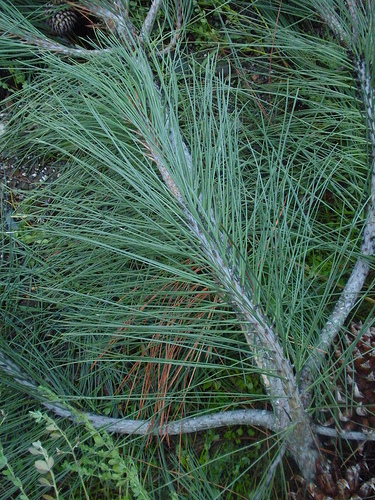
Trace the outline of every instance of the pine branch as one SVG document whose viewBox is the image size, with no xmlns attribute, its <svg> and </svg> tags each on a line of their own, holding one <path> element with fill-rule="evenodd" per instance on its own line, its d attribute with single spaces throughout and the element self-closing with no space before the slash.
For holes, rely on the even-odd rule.
<svg viewBox="0 0 375 500">
<path fill-rule="evenodd" d="M 303 399 L 306 408 L 311 402 L 311 386 L 329 350 L 347 318 L 355 305 L 370 270 L 370 262 L 369 257 L 375 256 L 375 132 L 374 89 L 371 83 L 371 75 L 365 59 L 359 59 L 357 55 L 356 63 L 360 88 L 363 98 L 366 114 L 372 152 L 371 165 L 371 176 L 370 193 L 367 216 L 360 250 L 362 255 L 358 259 L 348 280 L 331 314 L 319 336 L 316 344 L 301 374 L 299 385 Z M 328 7 L 321 9 L 321 13 L 326 16 L 325 21 L 341 39 L 343 30 L 342 24 L 337 17 L 332 22 L 332 13 L 328 13 Z M 350 12 L 354 23 L 352 43 L 358 43 L 357 37 L 359 31 L 357 10 L 352 10 L 359 8 L 354 2 L 350 2 Z M 351 48 L 355 52 L 356 47 Z M 346 41 L 350 40 L 346 37 Z"/>
</svg>

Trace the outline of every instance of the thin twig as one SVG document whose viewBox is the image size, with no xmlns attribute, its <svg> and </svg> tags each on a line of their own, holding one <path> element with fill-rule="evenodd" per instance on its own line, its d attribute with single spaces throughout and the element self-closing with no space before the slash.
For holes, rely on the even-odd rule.
<svg viewBox="0 0 375 500">
<path fill-rule="evenodd" d="M 272 462 L 268 467 L 266 477 L 261 486 L 256 493 L 252 498 L 254 500 L 259 500 L 262 498 L 266 488 L 268 488 L 274 478 L 275 471 L 281 462 L 285 454 L 287 447 L 283 445 Z"/>
<path fill-rule="evenodd" d="M 169 53 L 175 46 L 179 38 L 180 38 L 183 19 L 182 16 L 182 8 L 180 2 L 181 1 L 177 1 L 176 10 L 176 27 L 172 38 L 168 45 L 163 49 L 160 50 L 156 53 L 160 56 L 163 56 Z"/>
<path fill-rule="evenodd" d="M 152 4 L 146 17 L 142 27 L 140 36 L 141 40 L 143 40 L 147 39 L 150 35 L 155 21 L 161 6 L 163 0 L 153 0 Z"/>
<path fill-rule="evenodd" d="M 53 42 L 46 38 L 38 37 L 33 35 L 29 37 L 20 37 L 21 42 L 30 45 L 39 47 L 44 50 L 53 51 L 51 52 L 62 54 L 66 56 L 77 57 L 88 57 L 97 54 L 101 54 L 104 52 L 108 52 L 112 49 L 93 49 L 93 50 L 75 47 L 68 47 L 61 44 L 57 42 Z"/>
<path fill-rule="evenodd" d="M 133 41 L 137 39 L 138 35 L 136 30 L 123 9 L 119 9 L 115 1 L 115 8 L 119 11 L 118 14 L 104 7 L 98 5 L 87 0 L 85 0 L 79 10 L 83 10 L 103 20 L 106 24 L 111 33 L 116 33 L 119 37 L 128 41 L 128 43 L 134 44 Z"/>
<path fill-rule="evenodd" d="M 370 432 L 368 433 L 356 431 L 347 431 L 339 430 L 332 428 L 326 427 L 322 425 L 317 425 L 313 424 L 312 427 L 317 434 L 326 436 L 330 437 L 339 438 L 344 440 L 363 441 L 375 441 L 375 432 Z"/>
</svg>

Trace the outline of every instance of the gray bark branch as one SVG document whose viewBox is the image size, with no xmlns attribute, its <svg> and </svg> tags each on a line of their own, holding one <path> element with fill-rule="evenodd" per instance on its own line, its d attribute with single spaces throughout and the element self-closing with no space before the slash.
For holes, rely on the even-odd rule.
<svg viewBox="0 0 375 500">
<path fill-rule="evenodd" d="M 368 205 L 368 211 L 360 250 L 362 255 L 358 259 L 339 299 L 319 336 L 310 356 L 302 371 L 299 385 L 305 408 L 311 403 L 311 386 L 324 361 L 328 351 L 357 301 L 366 279 L 370 270 L 370 257 L 374 256 L 375 252 L 375 130 L 374 89 L 368 63 L 364 60 L 357 60 L 357 72 L 364 103 L 371 147 L 371 174 L 370 197 Z M 326 7 L 321 7 L 320 11 L 329 26 L 342 38 L 344 30 L 337 16 L 328 11 Z M 354 14 L 353 9 L 358 8 L 357 4 L 351 2 L 351 13 L 353 21 L 353 36 L 344 38 L 346 42 L 356 43 L 356 39 L 358 16 Z"/>
</svg>

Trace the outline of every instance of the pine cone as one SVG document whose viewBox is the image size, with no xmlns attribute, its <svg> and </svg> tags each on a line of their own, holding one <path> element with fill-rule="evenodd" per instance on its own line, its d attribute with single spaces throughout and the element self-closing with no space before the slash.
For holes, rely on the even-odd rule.
<svg viewBox="0 0 375 500">
<path fill-rule="evenodd" d="M 337 361 L 336 366 L 332 369 L 331 380 L 336 382 L 335 396 L 336 402 L 342 408 L 339 414 L 340 426 L 343 430 L 353 430 L 368 433 L 375 432 L 375 328 L 370 328 L 366 333 L 361 334 L 362 324 L 351 323 L 350 332 L 345 339 L 344 352 L 351 352 L 351 361 L 344 355 L 342 345 L 337 341 L 332 348 Z M 290 498 L 297 500 L 357 500 L 375 497 L 374 450 L 372 443 L 356 442 L 354 452 L 352 446 L 348 448 L 346 457 L 344 442 L 341 449 L 342 456 L 338 454 L 335 442 L 332 438 L 325 438 L 324 443 L 325 452 L 329 451 L 332 455 L 336 455 L 336 459 L 331 463 L 318 462 L 316 484 L 308 483 L 299 476 L 295 477 L 299 486 L 295 492 L 290 494 Z M 339 366 L 343 367 L 339 382 L 335 381 L 337 372 Z M 336 425 L 333 417 L 323 425 Z"/>
<path fill-rule="evenodd" d="M 342 428 L 346 430 L 356 430 L 364 432 L 369 431 L 375 431 L 375 328 L 371 328 L 357 340 L 363 325 L 352 323 L 351 327 L 351 331 L 346 337 L 346 349 L 353 348 L 352 354 L 353 362 L 345 365 L 345 379 L 347 384 L 346 388 L 342 385 L 338 383 L 337 390 L 337 399 L 340 403 L 340 398 L 344 401 L 344 395 L 347 395 L 352 404 L 353 410 L 345 410 L 339 415 L 342 422 Z M 341 345 L 335 344 L 335 355 L 341 365 L 345 362 L 342 354 Z"/>
<path fill-rule="evenodd" d="M 345 477 L 341 477 L 340 470 L 336 460 L 332 463 L 317 463 L 317 485 L 312 483 L 308 483 L 302 478 L 298 476 L 295 478 L 301 485 L 296 492 L 288 494 L 290 499 L 297 500 L 359 500 L 369 498 L 374 498 L 375 492 L 375 479 L 371 479 L 367 481 L 363 482 L 362 475 L 365 471 L 366 467 L 366 463 L 357 464 L 349 467 L 345 473 Z"/>
<path fill-rule="evenodd" d="M 74 28 L 77 22 L 78 18 L 77 13 L 63 0 L 54 0 L 48 4 L 45 9 L 46 21 L 50 28 L 53 33 L 60 35 L 66 35 L 70 33 Z"/>
</svg>

